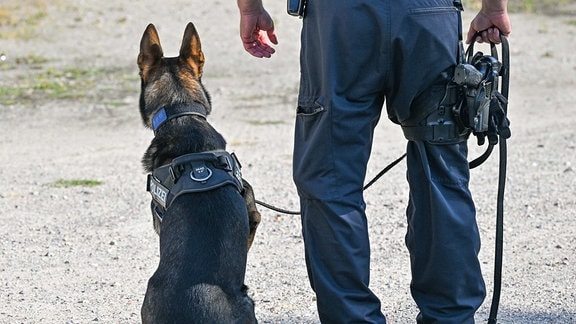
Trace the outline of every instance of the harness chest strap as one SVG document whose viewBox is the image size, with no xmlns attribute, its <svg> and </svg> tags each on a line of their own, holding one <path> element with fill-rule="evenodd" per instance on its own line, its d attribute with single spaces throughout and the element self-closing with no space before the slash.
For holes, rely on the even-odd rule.
<svg viewBox="0 0 576 324">
<path fill-rule="evenodd" d="M 165 211 L 176 198 L 182 194 L 202 192 L 212 190 L 227 185 L 232 185 L 236 187 L 239 192 L 243 192 L 241 167 L 235 155 L 224 151 L 212 151 L 206 152 L 189 154 L 176 158 L 171 163 L 158 168 L 148 175 L 147 188 L 151 195 L 154 203 L 159 207 L 160 211 Z"/>
</svg>

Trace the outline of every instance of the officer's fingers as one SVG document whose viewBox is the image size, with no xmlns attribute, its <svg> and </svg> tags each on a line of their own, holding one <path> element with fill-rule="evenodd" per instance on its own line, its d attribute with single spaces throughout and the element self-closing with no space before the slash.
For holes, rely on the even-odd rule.
<svg viewBox="0 0 576 324">
<path fill-rule="evenodd" d="M 478 32 L 472 28 L 469 31 L 467 39 L 467 43 L 474 41 L 478 43 L 487 43 L 491 42 L 497 44 L 501 43 L 500 33 L 499 29 L 495 27 L 492 27 L 479 31 Z"/>
<path fill-rule="evenodd" d="M 498 44 L 501 42 L 500 33 L 499 29 L 497 28 L 489 28 L 487 31 L 487 35 L 488 41 L 493 43 Z"/>
<path fill-rule="evenodd" d="M 245 42 L 244 45 L 245 50 L 253 56 L 259 58 L 270 58 L 271 56 L 275 51 L 275 50 L 266 44 L 263 43 L 259 41 L 254 41 L 252 42 Z"/>
<path fill-rule="evenodd" d="M 274 30 L 269 30 L 271 31 L 267 31 L 267 35 L 269 40 L 274 44 L 277 45 L 278 43 L 277 37 Z"/>
</svg>

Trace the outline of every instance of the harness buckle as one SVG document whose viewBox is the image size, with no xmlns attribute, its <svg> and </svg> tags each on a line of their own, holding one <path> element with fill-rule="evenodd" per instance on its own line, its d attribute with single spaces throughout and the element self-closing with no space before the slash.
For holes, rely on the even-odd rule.
<svg viewBox="0 0 576 324">
<path fill-rule="evenodd" d="M 222 155 L 218 157 L 218 161 L 225 171 L 229 172 L 233 170 L 233 164 L 228 155 Z"/>
</svg>

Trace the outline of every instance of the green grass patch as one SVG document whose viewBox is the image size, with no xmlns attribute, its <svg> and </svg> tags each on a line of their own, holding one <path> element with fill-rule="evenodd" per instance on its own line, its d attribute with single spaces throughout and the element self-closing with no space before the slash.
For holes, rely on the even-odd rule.
<svg viewBox="0 0 576 324">
<path fill-rule="evenodd" d="M 103 182 L 98 180 L 86 179 L 60 179 L 50 184 L 48 184 L 52 187 L 60 188 L 79 187 L 93 187 L 98 186 L 103 184 Z"/>
<path fill-rule="evenodd" d="M 50 61 L 46 58 L 41 56 L 35 55 L 27 55 L 29 56 L 21 57 L 17 57 L 15 60 L 16 64 L 35 65 L 40 65 L 48 62 Z"/>
<path fill-rule="evenodd" d="M 36 76 L 32 88 L 36 91 L 41 92 L 51 98 L 55 99 L 84 97 L 87 88 L 93 87 L 95 79 L 100 72 L 98 69 L 89 69 L 67 68 L 62 70 L 58 70 L 50 69 Z"/>
<path fill-rule="evenodd" d="M 139 76 L 135 73 L 128 73 L 126 69 L 115 67 L 83 67 L 74 66 L 54 67 L 48 58 L 33 55 L 24 57 L 10 58 L 0 63 L 0 72 L 6 78 L 0 78 L 0 107 L 5 106 L 19 105 L 24 107 L 49 100 L 85 102 L 89 101 L 102 103 L 111 108 L 124 106 L 126 93 L 137 90 L 136 86 Z"/>
<path fill-rule="evenodd" d="M 18 103 L 26 103 L 38 98 L 51 99 L 78 99 L 86 97 L 89 91 L 93 89 L 97 80 L 104 75 L 103 69 L 81 69 L 73 67 L 73 68 L 56 69 L 52 68 L 46 69 L 30 70 L 28 74 L 20 76 L 16 81 L 9 84 L 0 85 L 0 104 L 7 105 L 12 105 Z M 35 62 L 41 61 L 41 58 L 34 58 Z"/>
</svg>

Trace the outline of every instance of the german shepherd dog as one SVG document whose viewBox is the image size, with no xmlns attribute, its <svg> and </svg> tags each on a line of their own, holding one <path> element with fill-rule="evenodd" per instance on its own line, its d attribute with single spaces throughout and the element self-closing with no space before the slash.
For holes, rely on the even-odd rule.
<svg viewBox="0 0 576 324">
<path fill-rule="evenodd" d="M 260 220 L 260 215 L 256 208 L 252 187 L 241 178 L 238 186 L 224 185 L 205 191 L 181 194 L 173 198 L 171 204 L 163 211 L 161 219 L 155 215 L 154 198 L 152 202 L 154 228 L 159 235 L 160 245 L 160 258 L 158 268 L 149 280 L 141 311 L 142 323 L 256 323 L 253 300 L 247 295 L 247 289 L 244 283 L 248 252 Z M 225 139 L 207 122 L 206 117 L 211 111 L 211 98 L 201 82 L 204 59 L 198 34 L 193 24 L 189 23 L 186 27 L 178 57 L 164 58 L 156 28 L 151 23 L 146 29 L 140 42 L 140 51 L 137 62 L 141 78 L 140 112 L 144 125 L 154 129 L 155 135 L 142 160 L 144 169 L 151 173 L 169 164 L 172 173 L 172 165 L 180 157 L 203 152 L 223 152 L 226 148 Z M 164 107 L 177 107 L 177 114 L 167 118 L 162 117 Z M 159 191 L 158 197 L 165 198 L 167 191 Z M 155 125 L 158 118 L 162 119 L 161 126 Z M 180 181 L 170 172 L 173 181 Z M 188 109 L 193 112 L 183 113 Z"/>
</svg>

